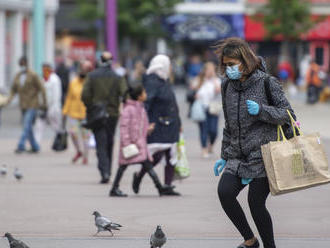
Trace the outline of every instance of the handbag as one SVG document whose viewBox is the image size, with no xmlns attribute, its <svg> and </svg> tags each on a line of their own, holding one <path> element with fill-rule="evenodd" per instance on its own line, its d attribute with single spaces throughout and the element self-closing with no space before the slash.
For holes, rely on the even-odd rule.
<svg viewBox="0 0 330 248">
<path fill-rule="evenodd" d="M 134 144 L 130 144 L 122 148 L 123 155 L 125 159 L 129 159 L 134 157 L 138 155 L 139 154 L 139 150 L 137 146 Z"/>
<path fill-rule="evenodd" d="M 196 100 L 193 104 L 191 110 L 191 119 L 194 121 L 198 122 L 202 122 L 206 120 L 206 112 L 204 107 L 200 100 Z"/>
<path fill-rule="evenodd" d="M 214 100 L 210 102 L 208 110 L 211 115 L 213 115 L 218 116 L 220 113 L 222 109 L 222 105 L 220 100 Z"/>
<path fill-rule="evenodd" d="M 186 97 L 186 101 L 191 104 L 195 101 L 196 91 L 197 90 L 189 89 L 187 92 Z"/>
<path fill-rule="evenodd" d="M 319 134 L 317 133 L 306 135 L 303 134 L 288 110 L 294 135 L 292 139 L 287 139 L 281 126 L 278 126 L 278 140 L 261 146 L 262 155 L 269 183 L 270 191 L 272 195 L 282 194 L 300 190 L 315 186 L 321 185 L 330 182 L 330 176 L 328 168 L 328 161 Z M 298 136 L 294 126 L 298 129 L 300 135 Z"/>
<path fill-rule="evenodd" d="M 52 148 L 53 150 L 58 152 L 59 151 L 63 151 L 67 149 L 67 136 L 68 136 L 67 132 L 60 133 L 60 132 L 56 134 L 54 141 L 52 145 Z"/>
<path fill-rule="evenodd" d="M 107 111 L 106 104 L 104 103 L 96 103 L 87 108 L 86 113 L 86 120 L 83 121 L 82 126 L 89 129 L 95 129 L 100 126 L 103 125 L 104 121 L 109 117 L 109 115 Z"/>
</svg>

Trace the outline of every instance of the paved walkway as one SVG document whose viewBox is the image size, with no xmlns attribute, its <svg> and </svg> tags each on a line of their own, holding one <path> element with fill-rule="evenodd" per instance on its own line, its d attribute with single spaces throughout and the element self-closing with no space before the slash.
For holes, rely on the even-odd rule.
<svg viewBox="0 0 330 248">
<path fill-rule="evenodd" d="M 0 235 L 8 231 L 21 238 L 33 248 L 100 247 L 132 248 L 148 247 L 148 238 L 158 224 L 162 225 L 169 238 L 169 242 L 165 247 L 173 248 L 222 247 L 236 247 L 241 241 L 238 234 L 222 210 L 217 198 L 216 188 L 219 179 L 214 177 L 212 167 L 218 155 L 206 160 L 200 157 L 197 126 L 185 118 L 186 110 L 183 90 L 177 89 L 183 119 L 188 155 L 192 171 L 191 177 L 182 183 L 176 182 L 177 190 L 182 193 L 182 197 L 159 197 L 149 178 L 145 178 L 139 195 L 134 195 L 131 189 L 132 174 L 139 166 L 132 166 L 124 176 L 121 188 L 130 195 L 127 199 L 108 198 L 110 185 L 101 185 L 97 183 L 99 179 L 94 151 L 90 151 L 90 165 L 84 166 L 80 164 L 72 165 L 69 160 L 73 155 L 72 147 L 63 153 L 53 153 L 50 148 L 52 134 L 48 132 L 42 145 L 43 151 L 37 155 L 24 154 L 19 156 L 13 154 L 19 133 L 17 109 L 8 109 L 3 112 L 3 125 L 0 129 L 0 166 L 4 163 L 9 166 L 9 175 L 5 178 L 0 178 Z M 269 197 L 268 207 L 273 216 L 274 226 L 278 247 L 287 248 L 308 248 L 312 246 L 316 248 L 330 248 L 330 185 L 323 186 L 281 196 Z M 330 130 L 321 131 L 330 123 L 329 105 L 305 106 L 298 101 L 294 106 L 306 132 L 320 129 L 328 153 L 330 156 Z M 123 229 L 112 238 L 104 234 L 96 238 L 91 236 L 95 233 L 92 213 L 95 209 L 99 211 L 114 221 L 124 225 Z M 248 190 L 244 190 L 239 198 L 250 222 L 252 223 L 246 200 Z M 18 167 L 25 173 L 22 182 L 16 182 L 12 175 L 14 167 Z M 163 167 L 158 165 L 157 171 L 163 178 Z M 8 247 L 4 239 L 0 239 L 0 247 Z M 118 154 L 118 143 L 116 145 L 114 154 Z M 114 169 L 117 163 L 115 158 Z M 257 229 L 251 224 L 253 230 Z"/>
</svg>

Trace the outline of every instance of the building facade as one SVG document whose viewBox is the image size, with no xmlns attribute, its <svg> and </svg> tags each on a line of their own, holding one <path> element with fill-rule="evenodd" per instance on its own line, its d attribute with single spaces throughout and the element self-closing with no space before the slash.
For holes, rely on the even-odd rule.
<svg viewBox="0 0 330 248">
<path fill-rule="evenodd" d="M 30 66 L 34 63 L 33 59 L 34 47 L 33 48 L 34 32 L 32 23 L 33 9 L 33 0 L 0 0 L 0 89 L 8 90 L 15 74 L 18 70 L 18 61 L 21 56 L 25 55 L 28 57 Z M 58 0 L 49 0 L 44 1 L 45 7 L 44 13 L 45 17 L 44 44 L 45 44 L 44 53 L 45 62 L 53 64 L 54 62 L 54 54 L 55 50 L 54 46 L 55 38 L 55 17 L 58 7 Z"/>
</svg>

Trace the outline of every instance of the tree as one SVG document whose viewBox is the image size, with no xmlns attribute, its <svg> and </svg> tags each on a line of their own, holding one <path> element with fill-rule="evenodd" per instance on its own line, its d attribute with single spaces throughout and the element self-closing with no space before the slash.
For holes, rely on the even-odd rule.
<svg viewBox="0 0 330 248">
<path fill-rule="evenodd" d="M 165 36 L 162 30 L 161 23 L 162 25 L 162 18 L 173 13 L 173 9 L 176 3 L 180 2 L 180 0 L 117 0 L 118 20 L 118 30 L 120 39 L 126 37 L 136 40 L 142 41 L 151 36 Z M 103 7 L 105 3 L 105 0 L 91 1 L 77 0 L 78 7 L 76 13 L 77 17 L 86 20 L 95 21 L 100 20 L 104 20 L 106 8 L 100 8 L 100 2 L 103 2 Z"/>
<path fill-rule="evenodd" d="M 310 5 L 309 1 L 305 0 L 268 0 L 268 3 L 261 7 L 257 15 L 259 20 L 262 20 L 266 29 L 267 34 L 267 38 L 283 37 L 283 40 L 281 52 L 283 57 L 289 58 L 289 41 L 296 41 L 300 39 L 301 35 L 305 33 L 309 30 L 315 25 L 318 20 L 312 20 L 310 10 Z"/>
</svg>

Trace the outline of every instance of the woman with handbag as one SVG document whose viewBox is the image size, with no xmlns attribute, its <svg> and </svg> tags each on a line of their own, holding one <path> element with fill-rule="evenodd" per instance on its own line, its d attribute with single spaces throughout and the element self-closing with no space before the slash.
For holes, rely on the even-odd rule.
<svg viewBox="0 0 330 248">
<path fill-rule="evenodd" d="M 214 166 L 214 173 L 217 177 L 224 170 L 218 185 L 218 194 L 222 207 L 229 218 L 245 240 L 238 248 L 259 248 L 259 242 L 253 232 L 239 203 L 236 198 L 243 188 L 249 185 L 248 200 L 250 211 L 265 248 L 275 248 L 272 219 L 266 207 L 266 201 L 270 191 L 261 151 L 261 146 L 277 139 L 277 125 L 291 124 L 287 109 L 293 114 L 293 111 L 277 79 L 267 74 L 265 64 L 262 58 L 256 56 L 247 43 L 239 38 L 228 38 L 217 45 L 216 55 L 218 55 L 220 70 L 224 78 L 221 89 L 223 108 L 225 119 L 221 152 L 221 158 Z"/>
<path fill-rule="evenodd" d="M 155 123 L 155 129 L 149 137 L 148 135 L 148 147 L 149 151 L 153 157 L 153 166 L 156 166 L 164 157 L 166 162 L 165 171 L 165 184 L 171 186 L 174 176 L 174 171 L 177 160 L 176 152 L 177 150 L 177 143 L 179 140 L 181 125 L 181 121 L 179 115 L 179 111 L 175 95 L 169 80 L 171 68 L 171 65 L 169 57 L 165 55 L 157 55 L 151 60 L 145 76 L 143 82 L 145 88 L 148 96 L 146 101 L 145 106 L 150 122 Z M 134 174 L 133 187 L 134 192 L 138 194 L 140 184 L 146 172 L 143 168 L 139 172 Z M 176 196 L 181 195 L 170 187 L 170 191 L 166 191 L 166 195 L 172 195 Z"/>
<path fill-rule="evenodd" d="M 152 162 L 152 158 L 147 148 L 147 136 L 153 131 L 155 124 L 149 124 L 148 118 L 143 103 L 147 97 L 146 92 L 142 85 L 139 84 L 129 88 L 124 99 L 124 104 L 120 119 L 120 143 L 119 166 L 112 188 L 110 191 L 109 195 L 113 197 L 127 197 L 127 194 L 124 193 L 118 188 L 123 175 L 128 166 L 134 164 L 141 164 L 143 169 L 149 174 L 158 190 L 160 196 L 166 193 L 169 189 L 169 187 L 164 187 L 160 182 L 156 173 L 153 169 Z M 130 99 L 125 100 L 129 94 Z"/>
<path fill-rule="evenodd" d="M 218 132 L 218 122 L 219 116 L 221 109 L 221 101 L 218 96 L 219 96 L 221 89 L 221 82 L 219 78 L 216 74 L 216 68 L 214 62 L 206 62 L 201 72 L 193 83 L 191 88 L 196 91 L 196 96 L 195 96 L 197 103 L 202 105 L 205 112 L 205 119 L 198 122 L 200 134 L 200 140 L 202 148 L 202 154 L 203 158 L 208 158 L 210 153 L 213 153 L 213 146 L 216 140 Z"/>
</svg>

